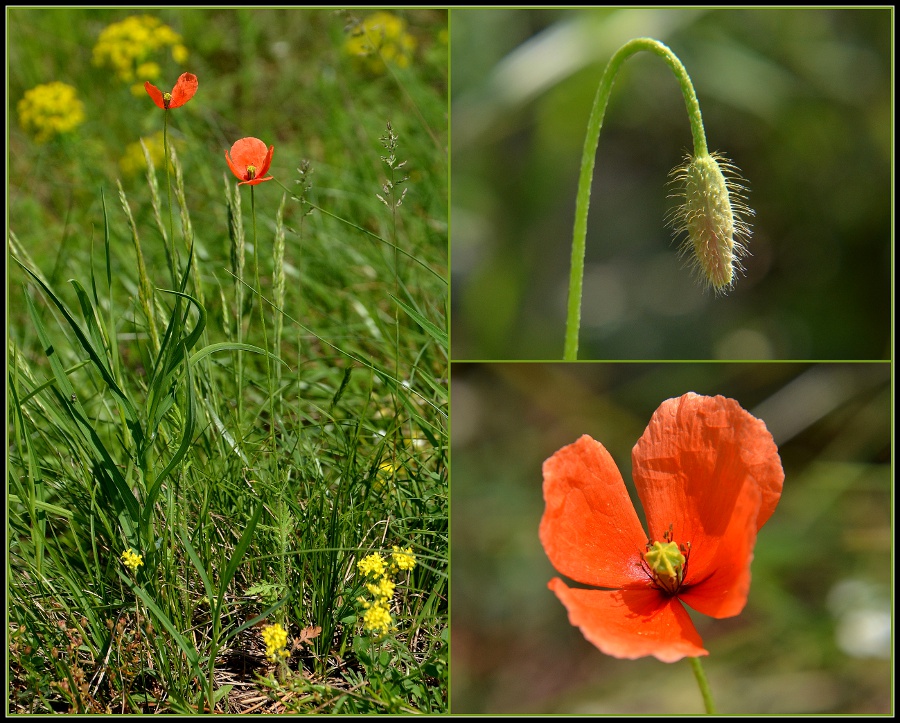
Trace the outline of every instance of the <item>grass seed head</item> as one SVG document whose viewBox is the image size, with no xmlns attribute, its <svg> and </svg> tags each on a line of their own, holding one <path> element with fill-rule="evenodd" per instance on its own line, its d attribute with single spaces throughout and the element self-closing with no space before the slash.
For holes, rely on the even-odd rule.
<svg viewBox="0 0 900 723">
<path fill-rule="evenodd" d="M 739 260 L 747 254 L 746 244 L 751 232 L 747 217 L 754 215 L 745 198 L 746 189 L 738 170 L 729 160 L 717 154 L 686 158 L 684 164 L 671 171 L 676 190 L 675 197 L 679 199 L 679 204 L 672 212 L 669 221 L 677 234 L 685 233 L 686 237 L 680 251 L 699 272 L 701 276 L 716 293 L 724 293 L 733 285 L 737 273 L 744 270 Z"/>
</svg>

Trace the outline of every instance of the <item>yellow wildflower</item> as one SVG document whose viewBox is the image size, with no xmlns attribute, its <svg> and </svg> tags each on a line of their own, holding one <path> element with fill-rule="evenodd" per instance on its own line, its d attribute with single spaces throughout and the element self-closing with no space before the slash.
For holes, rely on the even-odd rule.
<svg viewBox="0 0 900 723">
<path fill-rule="evenodd" d="M 401 17 L 385 11 L 379 11 L 367 17 L 352 33 L 344 43 L 344 52 L 351 56 L 371 73 L 380 74 L 385 72 L 387 62 L 402 68 L 408 67 L 416 45 L 416 39 L 406 31 L 406 22 Z"/>
<path fill-rule="evenodd" d="M 376 577 L 384 575 L 385 569 L 385 561 L 379 554 L 374 553 L 357 562 L 358 571 L 363 575 L 371 574 Z"/>
<path fill-rule="evenodd" d="M 138 566 L 143 565 L 142 557 L 129 548 L 122 553 L 121 558 L 124 565 L 136 573 Z"/>
<path fill-rule="evenodd" d="M 132 86 L 132 92 L 138 90 L 143 93 L 143 81 L 154 80 L 161 75 L 161 67 L 153 60 L 159 51 L 171 47 L 172 56 L 176 63 L 182 64 L 187 60 L 188 52 L 182 41 L 181 36 L 157 18 L 149 15 L 135 15 L 108 26 L 102 31 L 93 50 L 93 64 L 99 67 L 110 67 L 120 80 L 127 83 L 139 82 Z"/>
<path fill-rule="evenodd" d="M 79 100 L 76 89 L 72 86 L 58 81 L 37 86 L 27 91 L 17 105 L 20 124 L 25 131 L 34 136 L 36 142 L 43 143 L 55 136 L 70 132 L 85 120 L 84 104 Z"/>
<path fill-rule="evenodd" d="M 400 570 L 410 570 L 414 568 L 416 563 L 416 559 L 412 552 L 412 548 L 409 547 L 402 551 L 398 546 L 393 546 L 392 558 L 394 566 Z"/>
<path fill-rule="evenodd" d="M 185 63 L 188 58 L 188 52 L 187 48 L 183 45 L 179 43 L 173 46 L 172 51 L 172 56 L 174 61 L 180 65 Z"/>
<path fill-rule="evenodd" d="M 274 661 L 280 658 L 287 658 L 290 654 L 286 647 L 288 638 L 286 630 L 279 624 L 265 626 L 262 630 L 262 638 L 266 645 L 266 656 L 270 661 Z"/>
<path fill-rule="evenodd" d="M 380 598 L 387 602 L 393 595 L 395 587 L 395 583 L 394 583 L 386 577 L 383 577 L 375 583 L 367 583 L 366 588 L 376 599 Z"/>
<path fill-rule="evenodd" d="M 140 141 L 127 145 L 123 156 L 119 161 L 120 168 L 125 176 L 133 176 L 147 168 L 147 164 L 143 149 Z M 158 168 L 163 164 L 165 152 L 164 147 L 163 131 L 159 131 L 155 134 L 141 139 L 147 148 L 154 166 Z"/>
<path fill-rule="evenodd" d="M 377 493 L 380 493 L 390 486 L 391 479 L 395 470 L 394 466 L 389 460 L 380 464 L 378 470 L 376 478 L 372 483 L 372 490 Z"/>
<path fill-rule="evenodd" d="M 387 632 L 393 623 L 388 609 L 385 604 L 375 602 L 375 604 L 367 604 L 367 609 L 363 616 L 363 626 L 368 630 L 375 632 Z"/>
</svg>

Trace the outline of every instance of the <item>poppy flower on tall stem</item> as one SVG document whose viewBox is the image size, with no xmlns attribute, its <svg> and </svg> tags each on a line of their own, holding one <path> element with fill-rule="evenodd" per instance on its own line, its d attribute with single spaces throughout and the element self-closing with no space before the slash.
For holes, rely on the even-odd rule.
<svg viewBox="0 0 900 723">
<path fill-rule="evenodd" d="M 232 146 L 230 153 L 226 150 L 225 154 L 226 160 L 232 172 L 240 181 L 238 185 L 256 185 L 265 181 L 274 180 L 271 176 L 265 176 L 270 166 L 273 153 L 274 146 L 267 147 L 263 141 L 253 137 L 245 137 L 235 142 Z"/>
<path fill-rule="evenodd" d="M 539 535 L 546 553 L 557 570 L 573 580 L 602 589 L 572 588 L 556 577 L 548 585 L 567 609 L 570 622 L 581 630 L 587 640 L 608 655 L 630 659 L 651 655 L 666 663 L 689 657 L 699 667 L 696 657 L 709 654 L 682 603 L 716 619 L 738 615 L 746 604 L 750 583 L 750 564 L 757 533 L 772 514 L 780 498 L 784 476 L 778 450 L 766 426 L 731 399 L 688 394 L 661 403 L 632 452 L 634 482 L 646 516 L 647 532 L 642 526 L 617 467 L 604 446 L 587 435 L 554 453 L 543 465 L 545 509 Z"/>
<path fill-rule="evenodd" d="M 177 253 L 174 242 L 174 228 L 171 195 L 171 179 L 170 170 L 171 160 L 168 141 L 169 110 L 183 106 L 194 96 L 198 88 L 198 77 L 191 73 L 183 73 L 178 79 L 172 91 L 164 93 L 148 81 L 145 82 L 145 89 L 155 104 L 160 108 L 166 111 L 164 115 L 164 127 L 163 134 L 165 163 L 167 180 L 167 194 L 169 213 L 169 233 L 166 249 L 167 259 L 171 276 L 173 283 L 177 284 L 178 274 L 178 266 Z"/>
<path fill-rule="evenodd" d="M 197 76 L 191 73 L 183 73 L 178 79 L 172 91 L 164 93 L 148 81 L 145 82 L 145 89 L 155 104 L 160 108 L 165 110 L 177 108 L 187 103 L 195 94 L 198 88 L 198 81 Z"/>
</svg>

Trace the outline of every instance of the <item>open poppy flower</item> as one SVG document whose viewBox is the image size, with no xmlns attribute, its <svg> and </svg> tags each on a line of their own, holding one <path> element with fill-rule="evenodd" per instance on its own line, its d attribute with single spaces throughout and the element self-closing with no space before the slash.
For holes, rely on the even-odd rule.
<svg viewBox="0 0 900 723">
<path fill-rule="evenodd" d="M 665 663 L 708 654 L 682 602 L 713 618 L 737 616 L 746 604 L 750 582 L 750 565 L 757 532 L 772 514 L 780 499 L 784 474 L 777 448 L 764 423 L 747 412 L 734 400 L 691 393 L 661 403 L 632 452 L 634 482 L 646 516 L 649 535 L 643 529 L 621 475 L 606 448 L 586 435 L 552 455 L 543 465 L 545 511 L 540 524 L 540 538 L 546 553 L 557 570 L 574 580 L 606 590 L 571 588 L 557 577 L 548 584 L 567 609 L 570 622 L 580 628 L 586 639 L 608 655 L 631 659 L 652 655 Z"/>
<path fill-rule="evenodd" d="M 247 137 L 238 140 L 233 144 L 229 157 L 229 152 L 225 151 L 226 160 L 233 174 L 241 181 L 238 185 L 255 185 L 274 178 L 264 176 L 270 167 L 274 146 L 267 147 L 263 141 L 253 137 Z"/>
<path fill-rule="evenodd" d="M 171 93 L 163 93 L 155 86 L 148 81 L 145 82 L 145 89 L 151 98 L 158 107 L 165 110 L 177 108 L 188 102 L 194 95 L 198 88 L 198 79 L 193 73 L 183 73 L 179 78 L 174 87 Z"/>
</svg>

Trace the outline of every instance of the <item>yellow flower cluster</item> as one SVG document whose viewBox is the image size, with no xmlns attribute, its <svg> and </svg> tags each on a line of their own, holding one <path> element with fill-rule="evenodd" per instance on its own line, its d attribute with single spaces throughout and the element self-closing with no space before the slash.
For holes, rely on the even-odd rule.
<svg viewBox="0 0 900 723">
<path fill-rule="evenodd" d="M 400 570 L 411 570 L 415 567 L 416 561 L 415 557 L 412 553 L 411 547 L 405 550 L 401 550 L 398 546 L 393 546 L 392 558 L 392 562 L 395 567 Z"/>
<path fill-rule="evenodd" d="M 136 571 L 139 566 L 143 565 L 142 556 L 137 554 L 132 549 L 127 549 L 122 553 L 121 557 L 123 564 L 134 572 Z"/>
<path fill-rule="evenodd" d="M 287 658 L 290 654 L 286 647 L 288 638 L 286 630 L 279 624 L 265 626 L 262 631 L 262 638 L 266 645 L 266 657 L 271 661 L 275 661 L 281 658 Z"/>
<path fill-rule="evenodd" d="M 20 124 L 25 131 L 33 136 L 37 142 L 43 143 L 55 136 L 69 132 L 85 120 L 84 105 L 78 98 L 76 89 L 72 86 L 58 81 L 40 85 L 27 91 L 17 105 Z"/>
<path fill-rule="evenodd" d="M 123 156 L 119 161 L 120 168 L 125 176 L 133 176 L 147 168 L 147 164 L 143 149 L 140 141 L 127 145 Z M 158 168 L 163 164 L 165 152 L 163 132 L 159 130 L 156 134 L 141 139 L 147 148 L 154 166 Z"/>
<path fill-rule="evenodd" d="M 415 565 L 415 558 L 410 547 L 404 550 L 394 545 L 389 565 L 377 552 L 364 558 L 357 563 L 358 570 L 364 576 L 370 577 L 371 581 L 365 583 L 365 587 L 374 599 L 370 601 L 360 597 L 359 600 L 365 611 L 363 615 L 363 627 L 373 632 L 383 634 L 389 631 L 393 622 L 390 613 L 390 602 L 396 587 L 391 576 L 402 570 L 411 570 Z"/>
<path fill-rule="evenodd" d="M 369 16 L 354 29 L 344 44 L 344 51 L 358 61 L 364 68 L 375 74 L 385 73 L 387 63 L 391 63 L 402 69 L 409 66 L 416 43 L 415 38 L 406 31 L 406 22 L 398 16 L 386 11 L 379 11 Z"/>
<path fill-rule="evenodd" d="M 394 466 L 389 460 L 380 464 L 378 470 L 376 478 L 371 485 L 374 492 L 379 493 L 386 489 L 390 486 L 391 480 L 395 470 Z"/>
<path fill-rule="evenodd" d="M 132 93 L 139 96 L 144 92 L 144 81 L 157 79 L 162 71 L 159 64 L 152 59 L 159 50 L 170 47 L 173 60 L 180 65 L 188 59 L 188 50 L 182 42 L 181 36 L 157 18 L 147 15 L 137 15 L 128 17 L 121 21 L 107 26 L 101 33 L 93 50 L 93 64 L 99 67 L 111 67 L 121 81 L 128 83 L 135 83 L 131 87 Z"/>
<path fill-rule="evenodd" d="M 382 557 L 378 554 L 374 553 L 357 562 L 359 572 L 363 575 L 371 575 L 375 577 L 383 576 L 385 572 L 385 563 Z"/>
</svg>

